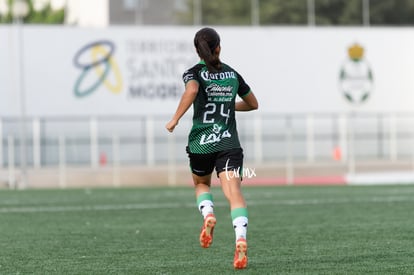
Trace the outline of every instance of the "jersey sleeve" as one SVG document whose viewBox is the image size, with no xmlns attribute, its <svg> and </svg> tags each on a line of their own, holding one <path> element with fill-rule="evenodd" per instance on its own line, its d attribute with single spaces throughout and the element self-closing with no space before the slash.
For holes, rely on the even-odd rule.
<svg viewBox="0 0 414 275">
<path fill-rule="evenodd" d="M 184 72 L 182 77 L 184 84 L 186 84 L 191 80 L 197 80 L 198 82 L 197 75 L 197 74 L 195 70 L 193 69 L 195 68 L 190 68 L 192 69 L 189 69 Z"/>
<path fill-rule="evenodd" d="M 250 88 L 248 84 L 246 83 L 241 75 L 237 73 L 237 76 L 239 84 L 238 94 L 240 97 L 244 97 L 245 96 L 250 92 Z"/>
</svg>

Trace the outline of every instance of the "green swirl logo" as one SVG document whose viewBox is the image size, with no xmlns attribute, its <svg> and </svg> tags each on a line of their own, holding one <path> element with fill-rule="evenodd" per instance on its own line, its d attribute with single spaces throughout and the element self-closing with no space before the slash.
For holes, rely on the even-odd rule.
<svg viewBox="0 0 414 275">
<path fill-rule="evenodd" d="M 123 83 L 121 73 L 118 65 L 113 56 L 115 50 L 115 46 L 111 41 L 105 40 L 101 40 L 93 42 L 87 44 L 77 51 L 73 59 L 74 65 L 82 71 L 75 83 L 74 90 L 75 97 L 84 97 L 90 95 L 102 85 L 104 85 L 110 92 L 117 94 L 121 92 L 123 87 Z M 90 71 L 94 71 L 97 77 L 97 80 L 85 88 L 81 89 L 86 77 L 92 72 Z M 112 70 L 115 83 L 111 83 L 108 77 Z M 91 62 L 85 62 L 84 60 L 87 60 Z M 88 53 L 90 57 L 87 57 Z"/>
</svg>

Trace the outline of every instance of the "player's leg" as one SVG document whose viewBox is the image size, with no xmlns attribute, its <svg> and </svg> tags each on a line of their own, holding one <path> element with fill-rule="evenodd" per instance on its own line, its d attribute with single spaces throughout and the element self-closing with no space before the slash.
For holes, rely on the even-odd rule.
<svg viewBox="0 0 414 275">
<path fill-rule="evenodd" d="M 234 259 L 234 268 L 239 269 L 243 269 L 247 267 L 247 236 L 248 214 L 247 208 L 241 189 L 241 179 L 236 177 L 229 179 L 226 176 L 224 172 L 219 174 L 223 191 L 230 204 L 232 222 L 235 233 L 236 246 L 235 250 Z"/>
<path fill-rule="evenodd" d="M 204 176 L 200 176 L 193 174 L 193 179 L 195 186 L 195 191 L 197 202 L 198 208 L 204 219 L 199 238 L 200 244 L 203 248 L 208 248 L 211 244 L 213 240 L 213 236 L 214 228 L 216 224 L 216 219 L 214 213 L 214 208 L 213 197 L 210 191 L 211 178 L 211 174 Z"/>
<path fill-rule="evenodd" d="M 193 174 L 192 175 L 195 188 L 195 193 L 197 201 L 197 205 L 200 212 L 204 218 L 209 214 L 215 213 L 213 207 L 214 209 L 213 197 L 210 191 L 211 178 L 211 174 L 204 176 L 200 176 Z"/>
<path fill-rule="evenodd" d="M 197 203 L 198 208 L 204 219 L 199 238 L 200 244 L 204 248 L 208 248 L 211 244 L 213 240 L 213 236 L 214 228 L 216 224 L 216 219 L 214 213 L 214 208 L 213 197 L 210 190 L 211 182 L 211 174 L 214 168 L 214 156 L 210 155 L 205 155 L 193 154 L 189 153 L 190 162 L 190 166 L 192 171 L 192 176 L 195 188 L 195 192 Z"/>
<path fill-rule="evenodd" d="M 216 168 L 218 172 L 223 192 L 230 205 L 231 214 L 233 227 L 235 232 L 236 246 L 234 258 L 234 267 L 238 269 L 242 269 L 247 267 L 247 236 L 248 214 L 247 207 L 241 188 L 243 157 L 242 149 L 238 150 L 231 150 L 226 152 L 220 156 L 220 160 L 216 164 Z"/>
</svg>

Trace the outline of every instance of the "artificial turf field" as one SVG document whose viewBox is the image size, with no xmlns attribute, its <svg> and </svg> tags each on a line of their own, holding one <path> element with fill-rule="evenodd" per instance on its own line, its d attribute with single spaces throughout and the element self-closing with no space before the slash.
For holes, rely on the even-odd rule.
<svg viewBox="0 0 414 275">
<path fill-rule="evenodd" d="M 214 242 L 209 249 L 199 248 L 198 237 L 202 219 L 196 208 L 193 189 L 184 187 L 176 188 L 98 189 L 0 191 L 0 274 L 414 274 L 414 185 L 404 186 L 395 185 L 362 187 L 351 186 L 297 187 L 244 187 L 244 192 L 249 206 L 249 222 L 248 241 L 249 267 L 245 270 L 233 270 L 234 234 L 231 223 L 229 209 L 219 188 L 214 187 L 215 211 L 218 222 L 214 234 Z"/>
</svg>

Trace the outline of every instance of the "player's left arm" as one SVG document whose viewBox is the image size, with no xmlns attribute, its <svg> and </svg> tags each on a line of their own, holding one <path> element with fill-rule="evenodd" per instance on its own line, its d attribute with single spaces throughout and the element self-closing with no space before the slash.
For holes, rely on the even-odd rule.
<svg viewBox="0 0 414 275">
<path fill-rule="evenodd" d="M 235 110 L 238 111 L 249 111 L 258 109 L 258 102 L 256 97 L 252 91 L 250 91 L 247 95 L 243 96 L 241 101 L 236 102 L 235 106 Z"/>
</svg>

